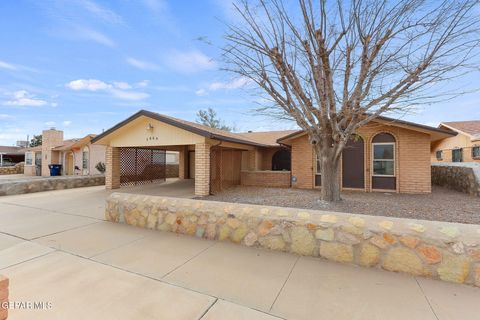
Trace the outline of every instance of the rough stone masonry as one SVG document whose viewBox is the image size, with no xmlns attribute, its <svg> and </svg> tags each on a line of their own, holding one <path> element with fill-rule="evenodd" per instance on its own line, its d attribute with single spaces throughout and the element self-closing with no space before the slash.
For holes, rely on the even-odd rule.
<svg viewBox="0 0 480 320">
<path fill-rule="evenodd" d="M 480 226 L 463 224 L 373 216 L 299 209 L 185 199 L 114 193 L 107 199 L 106 216 L 107 221 L 124 223 L 135 226 L 188 235 L 212 240 L 229 241 L 247 246 L 252 246 L 302 255 L 320 257 L 337 262 L 384 269 L 389 271 L 400 272 L 458 283 L 462 283 L 480 286 Z"/>
</svg>

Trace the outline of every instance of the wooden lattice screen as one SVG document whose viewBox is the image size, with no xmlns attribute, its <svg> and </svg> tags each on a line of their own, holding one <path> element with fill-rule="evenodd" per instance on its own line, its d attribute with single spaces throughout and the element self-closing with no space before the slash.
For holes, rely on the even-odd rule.
<svg viewBox="0 0 480 320">
<path fill-rule="evenodd" d="M 166 177 L 166 151 L 164 150 L 137 148 L 120 148 L 120 185 L 123 186 L 148 184 L 158 181 L 165 181 Z"/>
</svg>

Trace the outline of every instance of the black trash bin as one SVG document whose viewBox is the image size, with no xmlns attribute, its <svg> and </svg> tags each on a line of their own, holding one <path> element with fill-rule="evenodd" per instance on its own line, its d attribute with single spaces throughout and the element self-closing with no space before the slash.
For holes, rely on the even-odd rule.
<svg viewBox="0 0 480 320">
<path fill-rule="evenodd" d="M 60 164 L 50 164 L 48 166 L 50 170 L 50 176 L 60 176 L 61 170 L 62 165 Z"/>
</svg>

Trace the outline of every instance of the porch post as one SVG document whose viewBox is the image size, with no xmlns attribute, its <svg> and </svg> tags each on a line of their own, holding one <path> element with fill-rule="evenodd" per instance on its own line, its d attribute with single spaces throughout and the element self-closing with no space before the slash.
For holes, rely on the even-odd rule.
<svg viewBox="0 0 480 320">
<path fill-rule="evenodd" d="M 106 151 L 106 162 L 105 183 L 106 189 L 110 190 L 111 189 L 116 189 L 120 188 L 120 148 L 107 146 Z"/>
<path fill-rule="evenodd" d="M 187 179 L 188 177 L 188 146 L 183 146 L 180 148 L 179 155 L 179 179 Z"/>
<path fill-rule="evenodd" d="M 209 195 L 210 191 L 210 145 L 205 143 L 199 143 L 195 145 L 195 195 L 202 196 Z"/>
</svg>

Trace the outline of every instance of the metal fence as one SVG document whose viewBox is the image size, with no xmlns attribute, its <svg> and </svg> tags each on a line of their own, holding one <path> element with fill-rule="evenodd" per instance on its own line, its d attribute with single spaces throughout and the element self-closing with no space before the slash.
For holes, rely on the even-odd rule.
<svg viewBox="0 0 480 320">
<path fill-rule="evenodd" d="M 141 148 L 120 148 L 120 185 L 122 186 L 141 185 L 161 181 L 165 181 L 166 177 L 166 151 L 162 150 Z"/>
</svg>

